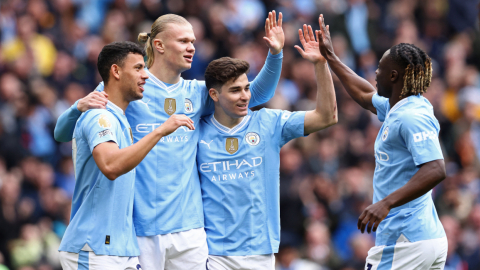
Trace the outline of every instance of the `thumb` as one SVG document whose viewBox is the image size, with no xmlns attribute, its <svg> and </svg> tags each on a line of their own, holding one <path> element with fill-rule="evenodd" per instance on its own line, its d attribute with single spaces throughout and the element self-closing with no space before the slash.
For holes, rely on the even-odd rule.
<svg viewBox="0 0 480 270">
<path fill-rule="evenodd" d="M 297 50 L 300 54 L 303 58 L 305 55 L 305 54 L 302 48 L 301 48 L 297 45 L 295 45 L 294 48 L 297 49 Z"/>
<path fill-rule="evenodd" d="M 265 43 L 266 41 L 268 45 L 270 45 L 274 42 L 269 38 L 264 36 L 263 38 L 265 41 Z"/>
</svg>

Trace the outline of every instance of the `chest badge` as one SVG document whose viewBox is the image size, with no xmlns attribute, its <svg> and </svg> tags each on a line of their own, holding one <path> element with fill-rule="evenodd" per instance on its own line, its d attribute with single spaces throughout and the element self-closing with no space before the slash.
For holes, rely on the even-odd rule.
<svg viewBox="0 0 480 270">
<path fill-rule="evenodd" d="M 259 144 L 260 140 L 260 138 L 258 134 L 254 132 L 250 132 L 246 134 L 245 139 L 248 144 L 252 146 L 255 146 Z"/>
<path fill-rule="evenodd" d="M 173 115 L 176 111 L 176 100 L 172 98 L 166 98 L 164 104 L 164 108 L 165 112 L 169 115 Z"/>
<path fill-rule="evenodd" d="M 385 141 L 387 139 L 388 135 L 389 127 L 387 126 L 384 131 L 382 135 L 382 141 Z"/>
<path fill-rule="evenodd" d="M 191 100 L 186 98 L 185 101 L 185 111 L 186 113 L 190 113 L 193 112 L 193 105 L 191 101 Z"/>
<path fill-rule="evenodd" d="M 226 151 L 231 154 L 233 154 L 237 152 L 238 150 L 238 139 L 236 138 L 227 138 L 226 141 Z"/>
</svg>

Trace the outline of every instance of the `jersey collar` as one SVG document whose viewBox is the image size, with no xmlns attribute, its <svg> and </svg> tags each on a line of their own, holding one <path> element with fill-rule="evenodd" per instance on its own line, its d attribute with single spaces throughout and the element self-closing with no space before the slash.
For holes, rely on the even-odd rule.
<svg viewBox="0 0 480 270">
<path fill-rule="evenodd" d="M 106 107 L 106 108 L 111 110 L 115 112 L 120 114 L 121 115 L 125 115 L 124 111 L 119 107 L 110 101 L 108 101 Z"/>
<path fill-rule="evenodd" d="M 405 104 L 409 102 L 408 97 L 403 99 L 398 102 L 391 108 L 386 117 L 386 119 L 388 119 L 389 115 Z"/>
<path fill-rule="evenodd" d="M 249 114 L 244 117 L 241 122 L 232 128 L 229 128 L 223 125 L 215 119 L 214 114 L 211 115 L 210 120 L 213 125 L 214 126 L 220 131 L 221 131 L 230 135 L 233 135 L 244 127 L 246 126 L 246 125 L 249 121 L 251 117 L 249 112 Z"/>
<path fill-rule="evenodd" d="M 176 90 L 177 89 L 181 86 L 183 79 L 184 78 L 180 78 L 179 82 L 170 86 L 168 86 L 163 82 L 156 77 L 147 69 L 145 69 L 148 75 L 150 80 L 155 84 L 169 93 Z"/>
</svg>

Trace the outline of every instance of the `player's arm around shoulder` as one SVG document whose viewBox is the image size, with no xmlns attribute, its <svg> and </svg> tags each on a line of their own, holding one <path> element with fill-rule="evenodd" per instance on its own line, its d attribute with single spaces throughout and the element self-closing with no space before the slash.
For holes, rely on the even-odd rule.
<svg viewBox="0 0 480 270">
<path fill-rule="evenodd" d="M 316 80 L 317 82 L 317 94 L 316 107 L 314 110 L 306 112 L 304 124 L 304 133 L 309 134 L 328 127 L 337 123 L 338 122 L 337 107 L 333 81 L 327 62 L 320 52 L 319 45 L 319 41 L 323 38 L 320 31 L 313 31 L 311 26 L 303 25 L 303 31 L 299 28 L 299 38 L 303 49 L 299 46 L 294 46 L 303 58 L 314 64 Z"/>
</svg>

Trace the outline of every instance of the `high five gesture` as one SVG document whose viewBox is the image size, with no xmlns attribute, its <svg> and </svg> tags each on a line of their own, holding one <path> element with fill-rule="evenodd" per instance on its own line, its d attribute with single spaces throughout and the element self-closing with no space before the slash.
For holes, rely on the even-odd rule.
<svg viewBox="0 0 480 270">
<path fill-rule="evenodd" d="M 274 55 L 280 53 L 284 46 L 285 37 L 282 26 L 282 22 L 283 16 L 281 12 L 279 14 L 278 23 L 276 19 L 276 13 L 274 9 L 271 13 L 270 11 L 267 20 L 266 18 L 265 27 L 265 37 L 263 37 L 267 45 L 270 49 L 270 53 Z"/>
<path fill-rule="evenodd" d="M 297 45 L 294 46 L 303 58 L 315 64 L 319 62 L 326 63 L 326 59 L 321 55 L 319 48 L 319 42 L 317 42 L 315 37 L 313 33 L 312 27 L 304 24 L 303 27 L 303 32 L 300 28 L 298 31 L 300 41 L 303 49 Z M 317 29 L 315 32 L 317 39 L 320 39 L 319 32 Z"/>
</svg>

